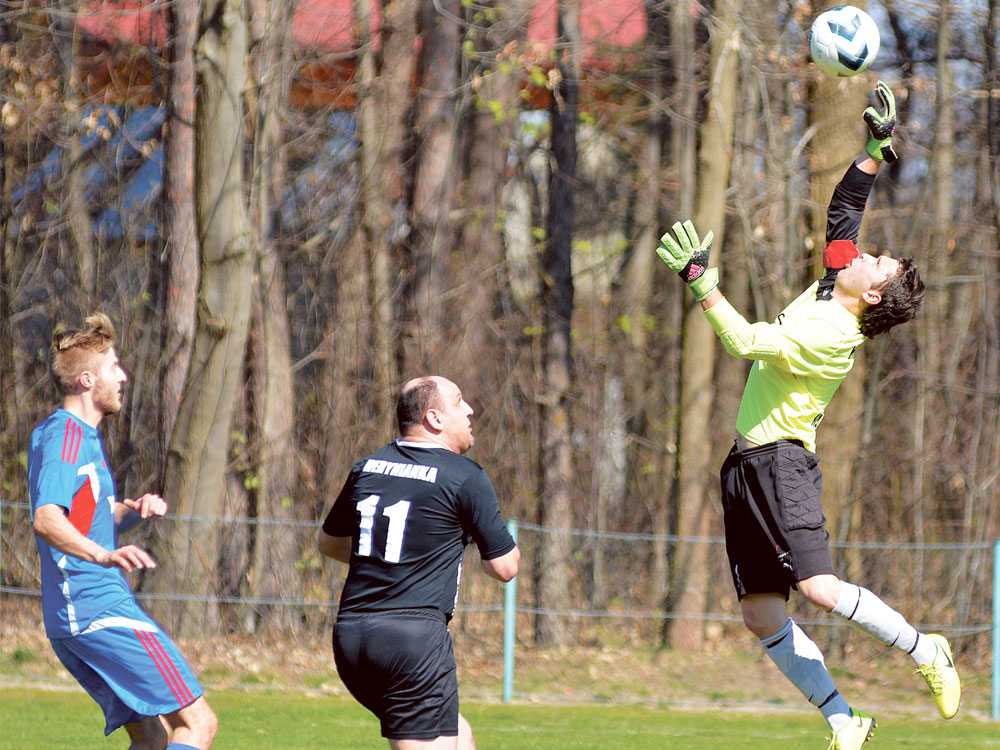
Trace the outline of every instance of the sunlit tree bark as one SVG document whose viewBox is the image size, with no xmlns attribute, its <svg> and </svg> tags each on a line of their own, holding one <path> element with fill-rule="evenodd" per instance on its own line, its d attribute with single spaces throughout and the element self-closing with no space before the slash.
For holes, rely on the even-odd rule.
<svg viewBox="0 0 1000 750">
<path fill-rule="evenodd" d="M 472 43 L 474 54 L 463 56 L 463 94 L 458 125 L 460 187 L 455 191 L 456 235 L 448 266 L 448 278 L 460 294 L 448 295 L 444 333 L 448 347 L 447 357 L 484 409 L 508 389 L 520 318 L 497 314 L 504 298 L 503 193 L 509 179 L 509 162 L 513 145 L 520 136 L 519 73 L 510 67 L 510 49 L 520 49 L 526 34 L 532 0 L 495 0 L 485 27 L 472 26 L 465 38 Z M 477 9 L 466 9 L 466 13 L 480 17 Z M 497 356 L 483 354 L 487 352 L 499 352 Z"/>
<path fill-rule="evenodd" d="M 0 430 L 0 450 L 6 457 L 15 454 L 13 448 L 17 438 L 17 408 L 15 387 L 18 380 L 14 364 L 14 350 L 11 320 L 14 265 L 14 248 L 8 233 L 10 216 L 8 211 L 10 190 L 7 165 L 8 156 L 4 138 L 0 138 L 0 417 L 4 426 Z M 0 13 L 0 48 L 10 41 L 9 21 L 6 15 Z M 0 91 L 6 91 L 9 85 L 6 66 L 0 66 Z M 0 458 L 0 467 L 5 461 Z"/>
<path fill-rule="evenodd" d="M 81 113 L 80 71 L 77 66 L 79 39 L 73 21 L 75 3 L 64 0 L 58 4 L 52 17 L 53 31 L 52 37 L 63 69 L 62 82 L 65 117 L 64 130 L 66 152 L 62 202 L 65 220 L 64 241 L 59 243 L 60 258 L 64 268 L 74 269 L 80 292 L 72 302 L 84 316 L 97 302 L 97 248 L 93 240 L 90 216 L 85 201 L 86 189 L 83 166 L 80 161 L 80 145 L 79 136 Z"/>
<path fill-rule="evenodd" d="M 677 528 L 680 536 L 705 538 L 708 533 L 716 469 L 710 462 L 715 435 L 711 431 L 712 387 L 716 339 L 699 306 L 686 297 L 680 381 L 678 440 L 678 483 Z M 716 260 L 725 269 L 725 194 L 729 181 L 733 142 L 740 34 L 737 14 L 740 3 L 723 3 L 712 23 L 710 75 L 705 117 L 700 130 L 701 144 L 698 151 L 697 200 L 693 220 L 702 237 L 714 231 Z M 677 619 L 667 634 L 669 644 L 690 649 L 700 648 L 703 637 L 703 620 L 708 576 L 706 564 L 707 547 L 703 541 L 679 545 L 671 575 L 670 608 L 693 617 Z"/>
<path fill-rule="evenodd" d="M 570 604 L 569 569 L 572 549 L 569 531 L 572 522 L 571 485 L 573 473 L 571 440 L 570 393 L 573 383 L 571 334 L 574 292 L 571 263 L 574 215 L 573 202 L 573 183 L 577 159 L 577 126 L 582 49 L 580 35 L 580 0 L 573 0 L 558 8 L 557 25 L 559 81 L 554 91 L 550 111 L 552 127 L 551 140 L 553 164 L 548 197 L 545 247 L 541 267 L 542 304 L 544 320 L 541 404 L 542 455 L 539 500 L 539 522 L 553 530 L 550 537 L 540 548 L 535 572 L 538 607 L 546 609 L 566 609 Z M 558 646 L 567 643 L 568 634 L 565 618 L 540 612 L 536 618 L 535 640 L 541 645 Z"/>
<path fill-rule="evenodd" d="M 247 478 L 250 515 L 269 520 L 290 521 L 296 518 L 295 494 L 297 458 L 294 387 L 291 366 L 291 340 L 287 301 L 285 260 L 278 240 L 277 209 L 287 177 L 283 145 L 282 111 L 288 98 L 292 50 L 291 25 L 282 21 L 294 10 L 273 2 L 256 7 L 263 35 L 255 63 L 258 83 L 254 114 L 258 128 L 255 134 L 251 198 L 251 208 L 260 252 L 250 351 L 250 380 L 252 412 L 248 420 L 251 473 Z M 253 599 L 280 600 L 292 589 L 296 575 L 295 563 L 301 554 L 286 527 L 265 524 L 256 526 L 251 534 L 247 592 Z M 245 626 L 250 633 L 278 617 L 285 628 L 292 624 L 289 610 L 262 605 L 246 613 Z"/>
<path fill-rule="evenodd" d="M 395 304 L 399 250 L 409 230 L 406 218 L 403 152 L 412 94 L 411 88 L 414 72 L 414 44 L 418 0 L 393 0 L 384 5 L 381 34 L 381 55 L 373 48 L 368 0 L 355 0 L 355 15 L 362 45 L 358 61 L 358 129 L 361 145 L 362 218 L 368 255 L 369 307 L 371 318 L 372 387 L 368 391 L 372 410 L 377 414 L 380 431 L 389 435 L 393 430 L 393 395 L 398 383 L 398 352 L 399 336 Z"/>
<path fill-rule="evenodd" d="M 230 428 L 241 381 L 251 305 L 251 286 L 256 257 L 243 194 L 243 119 L 242 102 L 247 46 L 246 20 L 240 0 L 216 0 L 203 3 L 200 22 L 202 31 L 197 46 L 198 96 L 195 126 L 197 177 L 195 197 L 201 247 L 198 317 L 190 370 L 170 448 L 164 494 L 171 499 L 174 513 L 181 517 L 218 516 L 222 503 L 230 442 Z M 164 567 L 160 589 L 177 594 L 211 595 L 216 566 L 217 544 L 215 525 L 195 518 L 175 524 L 170 541 L 170 565 Z M 213 623 L 216 607 L 186 600 L 173 603 L 168 614 L 172 632 L 194 635 Z"/>
<path fill-rule="evenodd" d="M 178 0 L 167 7 L 167 22 L 173 42 L 170 48 L 170 71 L 169 94 L 171 116 L 165 129 L 164 220 L 165 247 L 163 252 L 164 300 L 163 319 L 162 390 L 160 398 L 160 466 L 164 465 L 181 401 L 189 366 L 196 323 L 196 303 L 199 270 L 198 263 L 199 253 L 195 207 L 195 118 L 196 108 L 194 48 L 197 38 L 198 0 Z"/>
<path fill-rule="evenodd" d="M 411 214 L 413 228 L 410 241 L 410 300 L 412 311 L 405 340 L 406 372 L 425 371 L 444 344 L 443 292 L 447 277 L 448 260 L 454 241 L 453 201 L 457 160 L 456 146 L 457 100 L 461 52 L 458 19 L 462 9 L 459 0 L 421 0 L 417 32 L 421 41 L 417 64 L 417 87 L 414 118 L 415 168 Z"/>
</svg>

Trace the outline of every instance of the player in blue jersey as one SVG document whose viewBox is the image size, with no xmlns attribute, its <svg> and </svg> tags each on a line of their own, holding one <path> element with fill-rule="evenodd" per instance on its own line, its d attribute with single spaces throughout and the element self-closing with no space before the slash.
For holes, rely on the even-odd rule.
<svg viewBox="0 0 1000 750">
<path fill-rule="evenodd" d="M 337 671 L 352 694 L 380 719 L 382 733 L 394 750 L 473 750 L 475 746 L 470 725 L 459 713 L 456 667 L 448 625 L 455 607 L 465 546 L 470 540 L 477 545 L 483 571 L 504 583 L 516 576 L 520 552 L 505 526 L 492 485 L 483 468 L 463 455 L 475 442 L 470 418 L 473 412 L 456 384 L 436 375 L 409 380 L 403 387 L 396 406 L 400 438 L 354 465 L 319 534 L 319 550 L 325 555 L 350 565 L 332 638 Z"/>
<path fill-rule="evenodd" d="M 119 501 L 98 428 L 103 418 L 121 410 L 122 390 L 127 377 L 116 356 L 114 328 L 105 314 L 88 316 L 85 329 L 59 331 L 53 335 L 50 370 L 63 404 L 32 430 L 28 455 L 28 479 L 33 525 L 40 556 L 43 618 L 47 635 L 58 658 L 101 707 L 106 717 L 105 735 L 124 725 L 131 741 L 130 750 L 209 750 L 218 724 L 194 674 L 172 641 L 136 602 L 123 572 L 157 566 L 147 551 L 133 544 L 118 546 L 117 534 L 144 520 L 165 515 L 167 504 L 156 493 Z"/>
<path fill-rule="evenodd" d="M 738 412 L 736 441 L 721 470 L 726 547 L 745 625 L 759 640 L 769 658 L 822 714 L 831 728 L 829 750 L 857 750 L 868 741 L 876 725 L 873 717 L 852 709 L 836 688 L 818 647 L 787 614 L 787 601 L 792 587 L 814 606 L 837 615 L 885 645 L 908 654 L 929 686 L 941 717 L 952 718 L 958 712 L 962 686 L 945 636 L 921 633 L 872 591 L 838 578 L 834 568 L 822 505 L 822 477 L 815 452 L 816 430 L 837 388 L 853 367 L 855 349 L 869 339 L 913 318 L 922 302 L 924 287 L 912 260 L 862 254 L 855 247 L 867 201 L 882 161 L 894 161 L 895 102 L 891 91 L 881 80 L 874 91 L 879 105 L 862 113 L 871 135 L 866 148 L 849 167 L 833 194 L 828 213 L 825 274 L 780 313 L 775 323 L 750 323 L 726 301 L 718 287 L 718 271 L 708 267 L 711 232 L 701 242 L 691 222 L 673 225 L 676 238 L 664 234 L 658 254 L 687 282 L 729 354 L 753 361 Z"/>
</svg>

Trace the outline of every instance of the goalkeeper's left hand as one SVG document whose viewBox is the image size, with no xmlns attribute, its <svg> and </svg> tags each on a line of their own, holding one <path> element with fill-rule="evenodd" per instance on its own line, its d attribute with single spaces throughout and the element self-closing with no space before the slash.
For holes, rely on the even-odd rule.
<svg viewBox="0 0 1000 750">
<path fill-rule="evenodd" d="M 898 159 L 892 145 L 892 139 L 896 123 L 896 110 L 894 96 L 890 88 L 883 81 L 878 81 L 874 93 L 878 104 L 878 108 L 870 106 L 863 112 L 863 118 L 870 132 L 870 139 L 865 150 L 876 160 L 891 163 Z"/>
<path fill-rule="evenodd" d="M 712 241 L 714 236 L 711 230 L 701 242 L 692 223 L 689 219 L 683 223 L 678 222 L 671 226 L 677 240 L 668 232 L 662 236 L 657 251 L 660 258 L 687 283 L 698 301 L 705 299 L 718 285 L 718 269 L 708 267 Z"/>
</svg>

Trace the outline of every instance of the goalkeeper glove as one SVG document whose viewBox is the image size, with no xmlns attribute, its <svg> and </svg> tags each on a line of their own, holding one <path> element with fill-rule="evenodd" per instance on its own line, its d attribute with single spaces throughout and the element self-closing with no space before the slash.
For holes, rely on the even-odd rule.
<svg viewBox="0 0 1000 750">
<path fill-rule="evenodd" d="M 896 160 L 897 156 L 892 146 L 892 138 L 896 123 L 896 110 L 894 96 L 890 88 L 883 81 L 878 81 L 874 93 L 879 108 L 870 106 L 863 112 L 863 118 L 870 132 L 870 138 L 865 150 L 876 160 L 891 163 Z"/>
<path fill-rule="evenodd" d="M 660 258 L 687 283 L 698 301 L 702 300 L 718 287 L 718 269 L 708 268 L 708 264 L 713 236 L 711 230 L 701 242 L 691 220 L 682 223 L 678 222 L 672 226 L 676 241 L 669 232 L 662 236 L 657 251 Z"/>
</svg>

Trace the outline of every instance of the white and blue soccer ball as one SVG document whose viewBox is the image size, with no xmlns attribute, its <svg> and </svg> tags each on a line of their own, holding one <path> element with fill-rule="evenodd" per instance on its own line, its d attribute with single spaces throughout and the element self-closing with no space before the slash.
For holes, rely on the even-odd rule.
<svg viewBox="0 0 1000 750">
<path fill-rule="evenodd" d="M 809 34 L 809 47 L 812 60 L 826 74 L 841 77 L 854 76 L 868 69 L 876 58 L 880 44 L 880 34 L 877 26 L 869 14 L 855 6 L 845 5 L 831 8 L 818 15 L 811 26 Z"/>
</svg>

